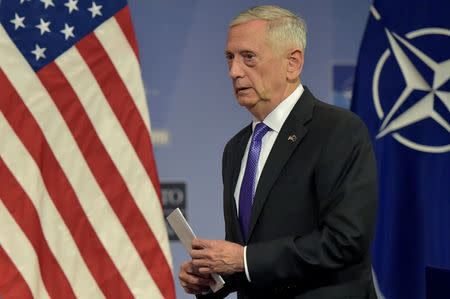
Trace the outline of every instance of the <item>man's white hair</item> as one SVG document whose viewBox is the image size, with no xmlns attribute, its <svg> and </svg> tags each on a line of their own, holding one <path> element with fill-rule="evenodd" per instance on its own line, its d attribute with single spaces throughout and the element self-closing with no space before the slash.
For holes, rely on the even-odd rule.
<svg viewBox="0 0 450 299">
<path fill-rule="evenodd" d="M 303 20 L 288 10 L 272 5 L 266 5 L 264 6 L 260 6 L 249 9 L 241 13 L 234 18 L 229 25 L 230 28 L 237 25 L 253 20 L 264 20 L 268 21 L 267 33 L 269 38 L 273 45 L 284 50 L 294 47 L 298 47 L 304 51 L 306 46 L 306 26 Z"/>
</svg>

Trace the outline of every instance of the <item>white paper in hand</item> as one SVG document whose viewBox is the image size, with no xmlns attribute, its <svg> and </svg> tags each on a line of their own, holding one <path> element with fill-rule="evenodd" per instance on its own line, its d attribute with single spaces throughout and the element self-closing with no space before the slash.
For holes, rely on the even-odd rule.
<svg viewBox="0 0 450 299">
<path fill-rule="evenodd" d="M 196 238 L 194 233 L 184 217 L 181 212 L 179 208 L 176 208 L 167 218 L 168 222 L 178 237 L 185 248 L 188 252 L 191 250 L 191 246 L 192 240 Z M 217 274 L 211 274 L 212 278 L 214 279 L 215 283 L 214 285 L 210 285 L 211 291 L 216 292 L 222 288 L 225 282 L 221 276 Z"/>
</svg>

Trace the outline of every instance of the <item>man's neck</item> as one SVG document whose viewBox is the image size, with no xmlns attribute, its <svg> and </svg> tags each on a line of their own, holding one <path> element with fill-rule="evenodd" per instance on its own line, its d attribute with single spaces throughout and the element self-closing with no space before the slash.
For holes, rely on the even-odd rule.
<svg viewBox="0 0 450 299">
<path fill-rule="evenodd" d="M 281 100 L 272 101 L 268 100 L 266 101 L 269 101 L 269 105 L 262 105 L 258 107 L 256 106 L 249 109 L 248 109 L 251 114 L 257 119 L 261 121 L 263 121 L 275 108 L 295 91 L 300 84 L 300 79 L 296 82 L 291 84 L 288 84 L 286 89 L 281 98 Z"/>
</svg>

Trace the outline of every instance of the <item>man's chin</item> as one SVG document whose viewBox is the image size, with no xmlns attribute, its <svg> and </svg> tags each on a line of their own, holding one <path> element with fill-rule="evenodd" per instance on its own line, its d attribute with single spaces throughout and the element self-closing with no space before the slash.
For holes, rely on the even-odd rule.
<svg viewBox="0 0 450 299">
<path fill-rule="evenodd" d="M 257 99 L 254 95 L 239 94 L 236 94 L 236 97 L 238 102 L 241 106 L 248 107 L 254 106 L 258 101 L 258 97 Z"/>
</svg>

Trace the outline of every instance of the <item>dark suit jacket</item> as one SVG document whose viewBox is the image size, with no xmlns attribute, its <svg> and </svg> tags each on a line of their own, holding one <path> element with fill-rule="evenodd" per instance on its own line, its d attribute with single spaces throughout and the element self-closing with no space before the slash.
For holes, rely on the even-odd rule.
<svg viewBox="0 0 450 299">
<path fill-rule="evenodd" d="M 226 278 L 226 289 L 212 297 L 221 297 L 232 291 L 238 291 L 238 298 L 375 298 L 371 272 L 370 247 L 374 232 L 377 206 L 377 179 L 375 159 L 369 135 L 363 122 L 351 112 L 319 101 L 306 88 L 285 122 L 275 142 L 264 167 L 255 194 L 247 240 L 243 239 L 239 224 L 234 194 L 242 158 L 252 131 L 251 124 L 243 129 L 228 142 L 223 153 L 223 178 L 224 192 L 223 205 L 227 240 L 247 246 L 247 264 L 252 282 L 248 283 L 244 273 L 237 273 Z"/>
</svg>

